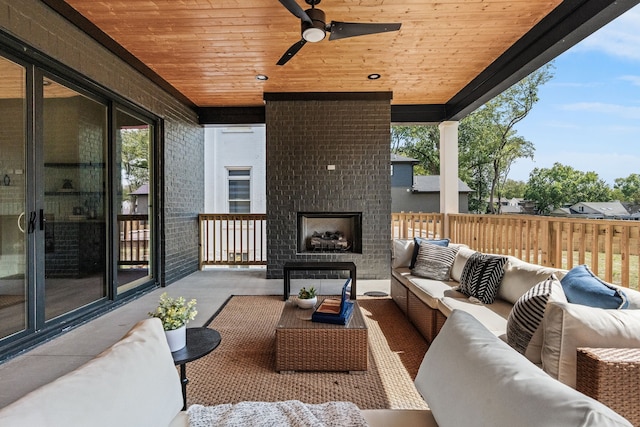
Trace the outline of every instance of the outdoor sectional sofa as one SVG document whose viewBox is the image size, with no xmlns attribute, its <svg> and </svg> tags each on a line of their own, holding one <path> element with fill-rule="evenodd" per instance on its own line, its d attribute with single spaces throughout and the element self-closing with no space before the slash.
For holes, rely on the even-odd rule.
<svg viewBox="0 0 640 427">
<path fill-rule="evenodd" d="M 479 253 L 470 249 L 465 245 L 449 244 L 448 240 L 396 239 L 393 243 L 391 294 L 395 302 L 428 341 L 432 343 L 447 320 L 455 310 L 466 312 L 502 341 L 507 342 L 513 347 L 513 351 L 522 353 L 532 364 L 564 384 L 577 388 L 578 348 L 631 348 L 634 355 L 640 354 L 640 292 L 605 283 L 593 276 L 586 266 L 576 266 L 571 272 L 532 264 L 513 257 Z M 493 300 L 482 302 L 479 298 L 469 295 L 469 285 L 461 292 L 463 276 L 469 273 L 469 260 L 476 257 L 503 258 L 502 271 Z M 426 254 L 436 252 L 436 259 L 442 250 L 434 248 L 444 246 L 454 249 L 455 254 L 449 265 L 448 276 L 435 279 L 426 277 L 442 274 L 437 270 L 424 272 L 416 258 L 422 245 L 417 247 L 416 241 L 425 243 L 429 249 Z M 611 298 L 610 309 L 584 305 L 593 302 L 575 294 L 575 285 L 582 281 L 590 281 L 611 289 L 604 298 Z M 640 406 L 635 395 L 626 397 L 622 381 L 613 392 L 619 392 L 615 399 L 621 403 L 626 400 L 633 408 L 635 422 L 640 422 Z M 581 304 L 567 301 L 565 281 L 572 284 L 569 295 L 580 300 Z M 631 361 L 635 365 L 632 376 L 626 382 L 637 382 L 639 359 Z M 481 298 L 491 293 L 480 288 Z M 582 381 L 580 385 L 582 389 L 593 386 Z M 518 342 L 524 331 L 525 343 Z M 432 261 L 423 256 L 422 260 L 428 264 Z M 546 294 L 540 295 L 541 288 L 546 288 Z M 527 304 L 536 305 L 534 309 L 527 308 Z M 612 308 L 623 304 L 625 309 Z"/>
<path fill-rule="evenodd" d="M 550 376 L 500 338 L 505 332 L 509 301 L 519 299 L 516 294 L 526 292 L 522 283 L 542 279 L 551 271 L 510 259 L 502 285 L 518 287 L 498 293 L 503 300 L 493 304 L 480 304 L 454 292 L 452 282 L 423 282 L 403 267 L 395 267 L 393 296 L 418 323 L 429 317 L 421 328 L 431 342 L 415 380 L 416 387 L 429 406 L 430 410 L 396 410 L 392 409 L 360 410 L 347 402 L 326 402 L 329 418 L 343 404 L 351 409 L 349 421 L 329 425 L 410 426 L 446 427 L 475 426 L 509 427 L 514 426 L 632 426 L 629 422 L 608 407 Z M 263 413 L 288 402 L 243 402 L 237 405 L 222 405 L 207 408 L 195 405 L 182 412 L 182 397 L 180 381 L 159 319 L 151 318 L 139 322 L 118 342 L 83 366 L 32 392 L 0 410 L 0 424 L 15 427 L 56 426 L 185 427 L 190 425 L 190 417 L 194 412 L 241 406 L 252 421 L 227 425 L 287 425 L 273 422 Z M 556 312 L 547 310 L 545 315 L 555 327 L 545 326 L 553 334 L 562 334 L 563 327 L 572 317 L 580 318 L 581 310 L 591 308 L 560 302 L 548 302 L 557 305 Z M 461 275 L 473 252 L 461 247 L 456 254 L 453 276 Z M 440 289 L 441 295 L 436 299 L 418 289 Z M 640 300 L 636 294 L 630 294 L 631 308 L 637 307 Z M 440 329 L 437 312 L 445 315 L 446 321 Z M 640 334 L 632 325 L 627 332 L 637 338 Z M 262 411 L 259 416 L 249 414 L 253 409 Z M 577 335 L 585 331 L 583 325 L 578 325 Z M 411 299 L 420 295 L 420 305 Z M 201 423 L 190 427 L 218 425 Z M 638 310 L 616 310 L 619 314 Z"/>
<path fill-rule="evenodd" d="M 472 316 L 460 310 L 454 310 L 424 358 L 415 381 L 416 386 L 429 404 L 430 410 L 355 410 L 347 421 L 331 424 L 306 424 L 298 422 L 294 425 L 368 425 L 372 427 L 409 426 L 447 427 L 476 426 L 510 427 L 515 426 L 632 426 L 627 421 L 602 404 L 553 379 L 512 349 L 488 330 Z M 192 410 L 215 409 L 229 405 L 205 408 L 193 405 L 188 412 L 182 411 L 182 398 L 180 382 L 159 319 L 147 319 L 137 324 L 125 337 L 82 367 L 38 389 L 0 410 L 0 425 L 16 427 L 114 427 L 188 427 Z M 193 424 L 192 427 L 217 426 L 273 426 L 286 424 L 269 421 L 269 414 L 260 417 L 244 412 L 250 422 Z M 243 402 L 237 405 L 249 410 L 271 408 L 284 402 Z M 322 406 L 335 404 L 334 409 L 345 402 L 328 402 Z"/>
</svg>

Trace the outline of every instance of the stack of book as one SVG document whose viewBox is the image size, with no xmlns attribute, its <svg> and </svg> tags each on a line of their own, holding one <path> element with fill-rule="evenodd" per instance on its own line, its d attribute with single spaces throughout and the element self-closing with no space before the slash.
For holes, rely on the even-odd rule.
<svg viewBox="0 0 640 427">
<path fill-rule="evenodd" d="M 333 298 L 324 299 L 318 308 L 314 312 L 312 315 L 312 321 L 316 322 L 336 324 L 346 325 L 349 321 L 353 313 L 353 309 L 354 303 L 349 300 L 351 279 L 347 279 L 342 289 L 341 299 Z"/>
</svg>

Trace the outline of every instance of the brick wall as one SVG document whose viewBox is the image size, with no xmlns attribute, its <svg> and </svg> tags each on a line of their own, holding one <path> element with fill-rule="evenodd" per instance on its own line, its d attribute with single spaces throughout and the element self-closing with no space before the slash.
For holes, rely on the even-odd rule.
<svg viewBox="0 0 640 427">
<path fill-rule="evenodd" d="M 390 258 L 389 248 L 390 230 L 390 101 L 379 96 L 353 95 L 352 99 L 328 100 L 271 100 L 266 95 L 267 185 L 267 278 L 282 278 L 282 265 L 288 261 L 352 261 L 356 263 L 358 278 L 373 279 L 389 278 Z M 297 211 L 314 212 L 362 212 L 362 254 L 297 254 Z M 327 165 L 335 165 L 335 170 L 328 170 Z M 318 271 L 313 277 L 324 277 Z"/>
<path fill-rule="evenodd" d="M 164 176 L 164 217 L 162 246 L 165 259 L 163 278 L 166 283 L 170 283 L 198 269 L 198 231 L 197 214 L 203 210 L 204 190 L 204 131 L 199 125 L 195 112 L 181 103 L 107 50 L 38 0 L 0 0 L 0 29 L 24 41 L 26 46 L 37 50 L 82 74 L 93 81 L 163 119 L 164 143 L 164 163 L 162 169 Z"/>
</svg>

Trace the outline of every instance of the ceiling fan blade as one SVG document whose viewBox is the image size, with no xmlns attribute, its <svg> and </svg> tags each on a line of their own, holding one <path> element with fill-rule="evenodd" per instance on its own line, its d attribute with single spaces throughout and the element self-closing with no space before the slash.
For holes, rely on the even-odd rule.
<svg viewBox="0 0 640 427">
<path fill-rule="evenodd" d="M 280 59 L 276 64 L 281 66 L 287 63 L 306 43 L 306 40 L 302 39 L 301 40 L 292 45 L 285 53 Z"/>
<path fill-rule="evenodd" d="M 331 34 L 329 40 L 334 40 L 351 37 L 373 34 L 393 31 L 397 31 L 401 28 L 401 23 L 352 23 L 332 21 L 328 29 Z"/>
<path fill-rule="evenodd" d="M 292 14 L 308 24 L 312 25 L 313 23 L 311 19 L 302 7 L 297 4 L 295 0 L 279 0 L 281 4 L 287 8 Z"/>
</svg>

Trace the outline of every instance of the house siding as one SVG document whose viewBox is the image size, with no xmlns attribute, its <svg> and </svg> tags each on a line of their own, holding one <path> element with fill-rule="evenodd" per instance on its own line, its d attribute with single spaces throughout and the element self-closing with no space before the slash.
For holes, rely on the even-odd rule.
<svg viewBox="0 0 640 427">
<path fill-rule="evenodd" d="M 164 193 L 160 196 L 164 203 L 164 224 L 159 225 L 162 232 L 162 250 L 165 261 L 161 279 L 167 284 L 198 270 L 198 229 L 197 214 L 203 210 L 204 190 L 203 182 L 204 172 L 203 158 L 204 146 L 204 130 L 198 123 L 196 113 L 121 60 L 86 34 L 38 0 L 0 0 L 0 29 L 22 41 L 25 45 L 42 53 L 81 74 L 89 80 L 98 84 L 163 119 L 164 147 L 162 170 L 164 177 Z"/>
</svg>

